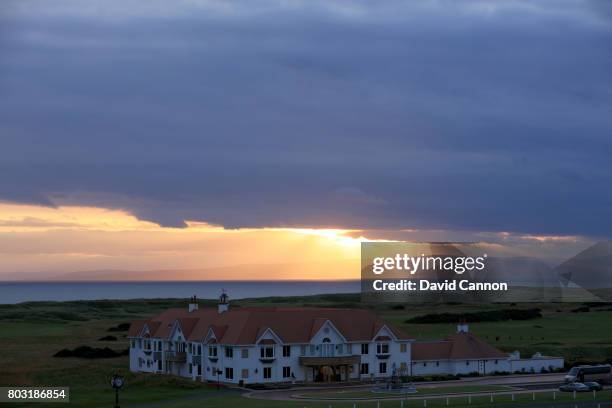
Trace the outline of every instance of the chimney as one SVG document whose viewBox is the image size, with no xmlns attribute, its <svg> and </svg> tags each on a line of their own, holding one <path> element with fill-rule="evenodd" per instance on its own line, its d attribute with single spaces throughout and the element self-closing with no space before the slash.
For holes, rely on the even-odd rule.
<svg viewBox="0 0 612 408">
<path fill-rule="evenodd" d="M 469 329 L 469 327 L 466 320 L 464 319 L 462 319 L 457 326 L 457 333 L 468 333 Z"/>
<path fill-rule="evenodd" d="M 198 310 L 198 305 L 196 296 L 195 295 L 190 298 L 190 301 L 188 305 L 188 312 L 190 313 L 194 311 Z"/>
<path fill-rule="evenodd" d="M 225 291 L 226 290 L 223 290 L 221 295 L 220 296 L 218 306 L 218 313 L 220 314 L 228 311 L 229 309 L 229 298 Z"/>
</svg>

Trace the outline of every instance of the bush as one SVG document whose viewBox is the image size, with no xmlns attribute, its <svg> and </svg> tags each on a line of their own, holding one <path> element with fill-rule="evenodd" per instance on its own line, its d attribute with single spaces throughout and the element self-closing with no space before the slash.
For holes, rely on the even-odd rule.
<svg viewBox="0 0 612 408">
<path fill-rule="evenodd" d="M 128 331 L 131 325 L 130 323 L 122 323 L 118 325 L 110 328 L 106 331 L 110 332 L 127 331 Z"/>
<path fill-rule="evenodd" d="M 129 355 L 129 348 L 118 352 L 107 347 L 103 348 L 93 348 L 89 346 L 80 346 L 72 350 L 68 349 L 62 349 L 52 356 L 54 357 L 63 358 L 72 357 L 90 359 L 96 359 L 113 358 L 122 356 Z"/>
<path fill-rule="evenodd" d="M 440 381 L 444 381 L 457 380 L 461 378 L 459 375 L 447 374 L 441 374 L 437 375 L 433 374 L 435 375 L 418 376 L 412 377 L 412 381 L 415 382 L 423 382 Z"/>
<path fill-rule="evenodd" d="M 512 320 L 528 320 L 542 317 L 541 309 L 535 308 L 533 309 L 504 309 L 488 311 L 463 313 L 451 313 L 429 314 L 414 317 L 406 320 L 406 323 L 428 324 L 441 323 L 455 323 L 463 319 L 469 322 L 492 322 Z"/>
<path fill-rule="evenodd" d="M 111 335 L 107 335 L 107 336 L 102 337 L 97 341 L 116 341 L 118 340 L 117 337 Z"/>
</svg>

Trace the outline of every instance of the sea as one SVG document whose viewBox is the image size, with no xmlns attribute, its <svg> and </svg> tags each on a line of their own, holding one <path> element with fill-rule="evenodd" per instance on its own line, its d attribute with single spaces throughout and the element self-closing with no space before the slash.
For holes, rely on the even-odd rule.
<svg viewBox="0 0 612 408">
<path fill-rule="evenodd" d="M 13 304 L 31 301 L 62 301 L 85 300 L 176 298 L 188 298 L 194 295 L 201 299 L 215 299 L 224 289 L 232 299 L 255 298 L 277 296 L 300 296 L 339 293 L 360 293 L 360 280 L 324 281 L 204 281 L 106 282 L 0 282 L 0 304 Z"/>
</svg>

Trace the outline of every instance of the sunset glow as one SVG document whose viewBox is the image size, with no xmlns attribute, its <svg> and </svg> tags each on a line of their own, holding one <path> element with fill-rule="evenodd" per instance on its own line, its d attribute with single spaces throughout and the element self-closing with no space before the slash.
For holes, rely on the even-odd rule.
<svg viewBox="0 0 612 408">
<path fill-rule="evenodd" d="M 330 229 L 257 228 L 229 229 L 205 223 L 189 221 L 186 228 L 170 228 L 139 219 L 124 211 L 92 207 L 65 206 L 49 207 L 9 204 L 0 204 L 0 240 L 3 250 L 3 262 L 0 268 L 0 274 L 12 279 L 23 279 L 40 277 L 28 274 L 47 272 L 49 277 L 71 278 L 61 275 L 78 272 L 109 270 L 136 271 L 162 271 L 155 274 L 153 279 L 218 279 L 219 268 L 226 268 L 220 273 L 228 279 L 346 279 L 358 277 L 359 244 L 364 239 L 347 236 L 348 230 Z M 73 279 L 86 279 L 86 275 L 76 274 Z M 139 279 L 139 275 L 135 273 L 132 278 Z"/>
</svg>

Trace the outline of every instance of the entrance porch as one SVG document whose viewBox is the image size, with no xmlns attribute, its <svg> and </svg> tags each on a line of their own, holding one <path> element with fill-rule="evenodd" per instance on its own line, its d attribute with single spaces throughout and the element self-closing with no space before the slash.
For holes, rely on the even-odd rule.
<svg viewBox="0 0 612 408">
<path fill-rule="evenodd" d="M 315 382 L 336 382 L 349 381 L 351 378 L 351 373 L 355 371 L 354 366 L 358 371 L 360 360 L 360 356 L 347 356 L 339 357 L 300 357 L 300 364 L 309 370 L 309 377 Z"/>
</svg>

